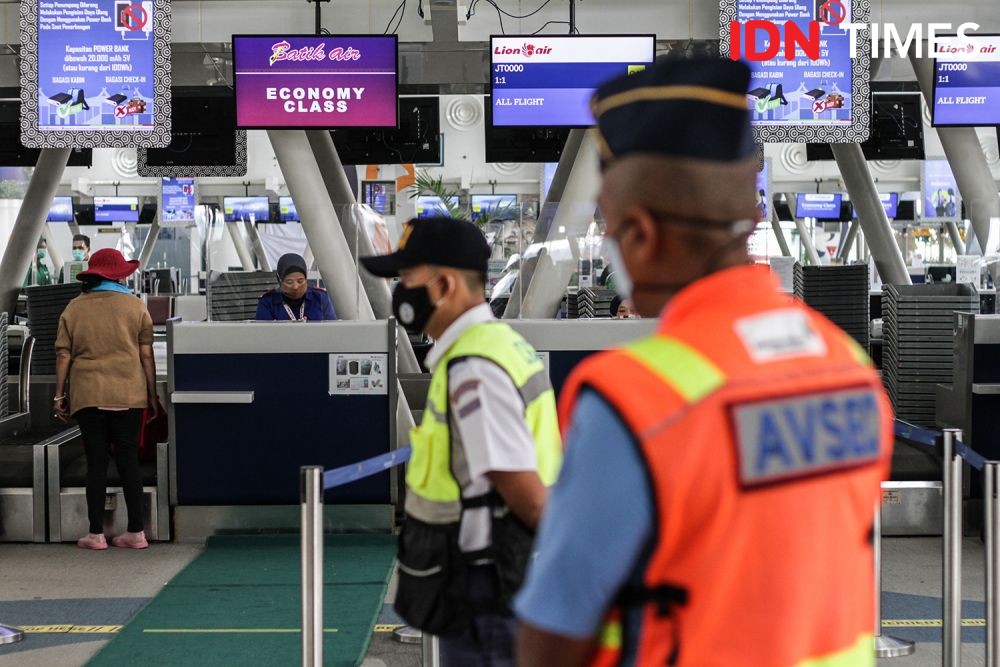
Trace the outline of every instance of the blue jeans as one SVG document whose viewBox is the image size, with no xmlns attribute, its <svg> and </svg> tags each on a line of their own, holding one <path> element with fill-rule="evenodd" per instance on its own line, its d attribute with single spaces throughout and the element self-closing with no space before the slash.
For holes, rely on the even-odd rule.
<svg viewBox="0 0 1000 667">
<path fill-rule="evenodd" d="M 439 639 L 441 663 L 441 667 L 514 667 L 515 661 L 516 620 L 512 617 L 496 615 L 476 615 L 462 635 L 454 637 L 443 637 Z M 486 601 L 495 600 L 498 594 L 495 571 L 492 566 L 470 568 L 468 575 L 468 590 L 469 598 L 474 601 Z"/>
</svg>

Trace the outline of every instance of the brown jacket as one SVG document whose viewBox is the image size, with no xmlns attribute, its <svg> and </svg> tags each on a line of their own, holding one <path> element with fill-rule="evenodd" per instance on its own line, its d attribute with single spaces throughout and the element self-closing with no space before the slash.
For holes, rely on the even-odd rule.
<svg viewBox="0 0 1000 667">
<path fill-rule="evenodd" d="M 60 319 L 56 345 L 56 352 L 68 352 L 71 356 L 69 399 L 71 415 L 87 407 L 142 408 L 147 407 L 147 387 L 140 357 L 140 345 L 152 345 L 153 331 L 150 315 L 140 299 L 116 292 L 92 292 L 83 294 L 69 302 Z"/>
</svg>

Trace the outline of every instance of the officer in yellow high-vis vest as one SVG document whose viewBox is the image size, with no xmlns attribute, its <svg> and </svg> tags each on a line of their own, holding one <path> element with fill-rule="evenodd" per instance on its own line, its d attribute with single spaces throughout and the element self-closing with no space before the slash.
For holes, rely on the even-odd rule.
<svg viewBox="0 0 1000 667">
<path fill-rule="evenodd" d="M 375 276 L 401 278 L 393 294 L 393 313 L 410 332 L 424 332 L 436 341 L 425 362 L 433 375 L 421 424 L 411 433 L 412 457 L 407 470 L 406 521 L 399 541 L 399 586 L 395 607 L 408 624 L 441 638 L 442 667 L 513 666 L 514 628 L 509 602 L 522 582 L 541 510 L 561 464 L 561 446 L 555 400 L 546 369 L 531 346 L 507 325 L 496 321 L 483 296 L 490 250 L 481 231 L 471 223 L 441 217 L 412 220 L 407 226 L 397 252 L 387 256 L 363 258 L 364 267 Z"/>
</svg>

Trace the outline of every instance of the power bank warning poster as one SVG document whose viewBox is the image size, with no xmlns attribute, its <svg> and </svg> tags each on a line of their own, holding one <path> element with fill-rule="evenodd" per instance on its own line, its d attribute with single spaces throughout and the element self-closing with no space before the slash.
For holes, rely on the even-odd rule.
<svg viewBox="0 0 1000 667">
<path fill-rule="evenodd" d="M 155 54 L 153 29 L 158 17 L 152 1 L 130 0 L 38 0 L 38 127 L 40 131 L 93 130 L 111 129 L 150 132 L 154 130 L 154 100 Z"/>
<path fill-rule="evenodd" d="M 233 35 L 233 43 L 237 127 L 247 129 L 375 127 L 397 127 L 397 44 L 395 36 L 285 36 Z"/>
</svg>

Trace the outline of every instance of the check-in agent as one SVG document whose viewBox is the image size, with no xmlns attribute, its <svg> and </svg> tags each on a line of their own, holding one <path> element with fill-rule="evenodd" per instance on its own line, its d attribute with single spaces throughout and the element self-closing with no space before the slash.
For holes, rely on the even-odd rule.
<svg viewBox="0 0 1000 667">
<path fill-rule="evenodd" d="M 277 270 L 279 289 L 266 291 L 259 299 L 255 319 L 261 321 L 273 320 L 278 321 L 313 321 L 336 320 L 337 316 L 330 298 L 325 289 L 308 285 L 306 262 L 300 255 L 289 253 L 282 256 L 278 261 Z"/>
</svg>

